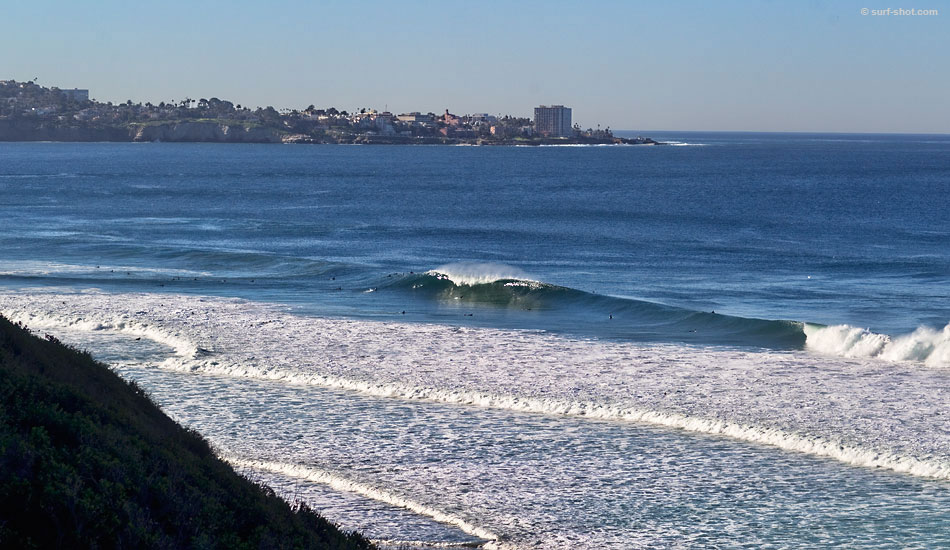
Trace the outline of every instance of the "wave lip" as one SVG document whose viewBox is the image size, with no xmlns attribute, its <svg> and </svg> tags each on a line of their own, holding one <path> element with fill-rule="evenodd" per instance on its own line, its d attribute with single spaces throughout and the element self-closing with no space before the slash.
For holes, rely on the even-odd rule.
<svg viewBox="0 0 950 550">
<path fill-rule="evenodd" d="M 543 283 L 532 278 L 518 268 L 504 264 L 496 263 L 468 262 L 456 262 L 441 266 L 427 272 L 426 274 L 437 278 L 450 281 L 457 286 L 472 286 L 502 282 L 511 282 L 534 283 L 539 285 Z"/>
<path fill-rule="evenodd" d="M 806 323 L 802 326 L 806 336 L 806 348 L 824 354 L 853 358 L 878 358 L 891 361 L 917 361 L 933 367 L 950 366 L 950 322 L 941 331 L 928 327 L 920 327 L 910 334 L 895 337 L 844 324 L 828 326 Z"/>
</svg>

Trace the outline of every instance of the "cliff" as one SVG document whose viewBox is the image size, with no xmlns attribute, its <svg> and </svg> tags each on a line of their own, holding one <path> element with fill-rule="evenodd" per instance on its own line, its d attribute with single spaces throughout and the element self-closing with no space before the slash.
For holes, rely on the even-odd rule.
<svg viewBox="0 0 950 550">
<path fill-rule="evenodd" d="M 276 129 L 259 126 L 247 126 L 235 124 L 227 124 L 211 122 L 170 122 L 161 124 L 147 125 L 131 125 L 129 131 L 131 141 L 198 142 L 255 143 L 281 143 L 281 135 Z"/>
<path fill-rule="evenodd" d="M 502 139 L 462 138 L 439 136 L 407 136 L 344 132 L 332 135 L 325 132 L 318 134 L 290 133 L 285 126 L 268 126 L 237 121 L 217 120 L 191 120 L 103 125 L 24 118 L 18 119 L 0 119 L 0 141 L 36 141 L 91 142 L 95 141 L 257 143 L 304 143 L 311 144 L 332 143 L 392 145 L 422 144 L 427 145 L 443 144 L 496 145 L 573 145 L 579 144 L 598 145 L 620 144 L 641 145 L 663 145 L 649 138 L 625 138 L 577 136 L 570 138 L 522 137 Z"/>
<path fill-rule="evenodd" d="M 299 549 L 368 550 L 373 546 L 359 534 L 343 532 L 304 506 L 291 507 L 270 490 L 236 474 L 229 465 L 216 457 L 205 440 L 171 420 L 135 385 L 126 382 L 88 355 L 63 345 L 54 338 L 40 339 L 0 316 L 0 548 L 143 549 L 199 548 L 214 549 Z"/>
<path fill-rule="evenodd" d="M 66 141 L 73 142 L 130 141 L 128 128 L 112 126 L 70 126 L 53 124 L 49 122 L 26 119 L 0 119 L 0 142 L 5 141 Z"/>
<path fill-rule="evenodd" d="M 194 142 L 247 143 L 281 143 L 281 132 L 275 128 L 203 121 L 171 122 L 152 124 L 91 125 L 56 123 L 48 121 L 28 119 L 0 119 L 0 141 L 38 141 L 93 142 L 108 141 L 119 142 L 140 141 Z"/>
</svg>

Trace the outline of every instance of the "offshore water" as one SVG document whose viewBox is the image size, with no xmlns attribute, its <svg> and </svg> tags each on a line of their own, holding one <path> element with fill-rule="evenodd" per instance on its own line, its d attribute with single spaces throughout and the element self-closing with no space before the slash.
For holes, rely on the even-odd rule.
<svg viewBox="0 0 950 550">
<path fill-rule="evenodd" d="M 0 313 L 88 349 L 146 387 L 172 416 L 204 433 L 236 468 L 320 509 L 330 518 L 388 544 L 475 545 L 504 548 L 839 547 L 936 548 L 950 543 L 950 136 L 655 133 L 674 146 L 560 147 L 397 147 L 182 144 L 0 144 Z"/>
</svg>

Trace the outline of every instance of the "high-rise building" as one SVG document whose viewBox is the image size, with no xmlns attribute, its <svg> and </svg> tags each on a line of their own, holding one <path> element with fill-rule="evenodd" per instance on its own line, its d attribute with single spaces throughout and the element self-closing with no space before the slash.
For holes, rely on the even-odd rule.
<svg viewBox="0 0 950 550">
<path fill-rule="evenodd" d="M 549 137 L 571 137 L 573 133 L 571 117 L 571 109 L 560 105 L 542 106 L 534 108 L 534 116 L 535 130 L 538 134 Z"/>
</svg>

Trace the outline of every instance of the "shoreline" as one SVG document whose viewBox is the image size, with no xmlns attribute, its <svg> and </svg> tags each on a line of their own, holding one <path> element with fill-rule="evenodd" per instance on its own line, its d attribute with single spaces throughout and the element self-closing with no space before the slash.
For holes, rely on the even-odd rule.
<svg viewBox="0 0 950 550">
<path fill-rule="evenodd" d="M 325 145 L 338 144 L 373 145 L 451 145 L 474 146 L 543 146 L 616 145 L 662 145 L 666 144 L 647 137 L 626 138 L 622 137 L 591 137 L 580 135 L 572 137 L 513 137 L 501 138 L 473 137 L 384 135 L 375 133 L 327 132 L 322 135 L 291 133 L 279 127 L 199 121 L 170 121 L 153 125 L 130 123 L 126 125 L 74 125 L 66 126 L 52 125 L 39 121 L 0 120 L 0 142 L 111 143 L 154 142 L 189 143 L 255 143 Z"/>
</svg>

